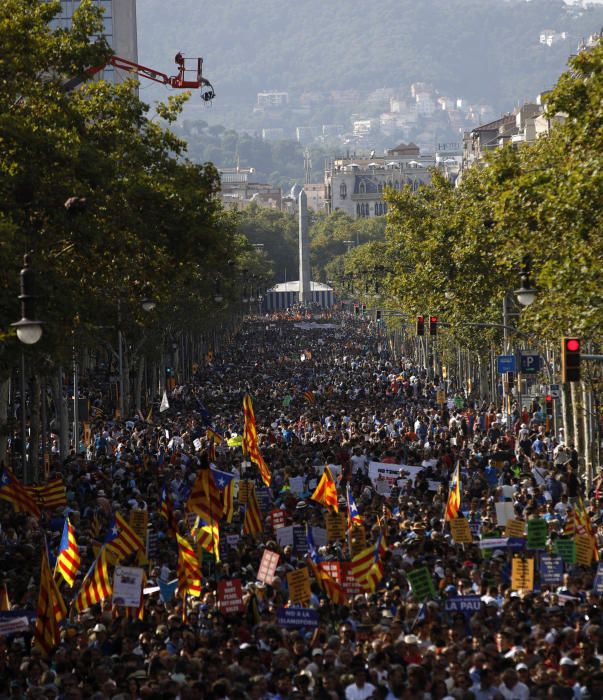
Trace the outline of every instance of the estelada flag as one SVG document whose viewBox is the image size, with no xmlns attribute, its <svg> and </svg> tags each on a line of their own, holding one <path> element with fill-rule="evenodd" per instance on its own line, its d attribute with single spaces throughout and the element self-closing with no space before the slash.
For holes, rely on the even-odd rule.
<svg viewBox="0 0 603 700">
<path fill-rule="evenodd" d="M 444 520 L 447 521 L 457 518 L 460 510 L 461 502 L 461 495 L 460 486 L 461 482 L 460 469 L 460 462 L 457 461 L 452 481 L 450 485 Z"/>
<path fill-rule="evenodd" d="M 41 512 L 39 507 L 30 494 L 23 485 L 12 472 L 9 468 L 3 467 L 0 473 L 0 499 L 7 500 L 13 504 L 15 510 L 28 512 L 36 518 L 40 518 Z"/>
<path fill-rule="evenodd" d="M 103 547 L 96 559 L 91 566 L 78 593 L 75 604 L 76 610 L 80 612 L 110 597 L 112 593 L 112 586 L 108 571 L 107 561 L 105 552 Z"/>
<path fill-rule="evenodd" d="M 328 466 L 325 466 L 324 472 L 311 498 L 324 506 L 333 508 L 335 512 L 338 512 L 338 501 L 336 485 L 330 470 Z"/>
<path fill-rule="evenodd" d="M 41 486 L 28 486 L 24 487 L 38 506 L 44 510 L 53 510 L 57 508 L 61 508 L 67 505 L 65 486 L 63 481 L 60 477 L 52 480 Z"/>
<path fill-rule="evenodd" d="M 270 486 L 271 480 L 271 475 L 261 453 L 259 448 L 257 430 L 254 413 L 250 396 L 246 394 L 243 400 L 243 410 L 245 421 L 242 447 L 244 453 L 249 455 L 250 460 L 257 465 L 262 479 L 266 486 Z"/>
<path fill-rule="evenodd" d="M 69 586 L 73 587 L 75 579 L 78 573 L 80 565 L 80 558 L 79 549 L 76 541 L 74 529 L 68 518 L 66 518 L 54 572 L 60 574 Z"/>
</svg>

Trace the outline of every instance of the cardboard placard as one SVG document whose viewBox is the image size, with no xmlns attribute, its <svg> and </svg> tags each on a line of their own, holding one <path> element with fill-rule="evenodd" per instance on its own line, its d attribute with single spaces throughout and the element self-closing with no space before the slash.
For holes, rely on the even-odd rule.
<svg viewBox="0 0 603 700">
<path fill-rule="evenodd" d="M 352 529 L 350 533 L 350 539 L 351 557 L 353 557 L 357 554 L 363 550 L 367 548 L 366 537 L 366 532 L 364 526 L 360 525 L 355 525 Z"/>
<path fill-rule="evenodd" d="M 408 572 L 407 577 L 413 594 L 419 602 L 425 602 L 425 601 L 435 597 L 435 591 L 431 575 L 427 567 L 422 567 Z"/>
<path fill-rule="evenodd" d="M 561 556 L 541 555 L 540 560 L 540 583 L 555 585 L 562 583 L 564 570 L 563 561 Z"/>
<path fill-rule="evenodd" d="M 593 542 L 589 535 L 585 534 L 581 534 L 576 536 L 575 540 L 576 544 L 576 564 L 590 566 L 593 558 Z"/>
<path fill-rule="evenodd" d="M 256 580 L 266 584 L 271 585 L 274 579 L 275 573 L 280 557 L 278 553 L 265 549 L 256 576 Z"/>
<path fill-rule="evenodd" d="M 298 557 L 303 557 L 308 550 L 307 536 L 306 531 L 306 527 L 303 525 L 293 525 L 293 546 L 296 553 Z"/>
<path fill-rule="evenodd" d="M 525 522 L 513 518 L 507 520 L 505 532 L 505 537 L 510 537 L 525 538 Z"/>
<path fill-rule="evenodd" d="M 339 541 L 344 541 L 346 537 L 346 517 L 344 513 L 328 512 L 325 517 L 328 543 Z"/>
<path fill-rule="evenodd" d="M 473 537 L 469 523 L 465 518 L 459 518 L 451 519 L 449 522 L 452 538 L 456 544 L 471 544 L 473 541 Z"/>
<path fill-rule="evenodd" d="M 560 538 L 555 541 L 554 551 L 560 555 L 564 563 L 569 564 L 576 564 L 576 541 L 572 538 Z"/>
<path fill-rule="evenodd" d="M 129 514 L 129 525 L 145 544 L 145 550 L 147 546 L 148 513 L 149 512 L 139 509 L 132 509 Z"/>
<path fill-rule="evenodd" d="M 351 572 L 351 562 L 343 562 L 340 564 L 341 578 L 341 584 L 348 597 L 351 598 L 364 592 L 360 584 Z"/>
<path fill-rule="evenodd" d="M 270 509 L 272 505 L 272 498 L 270 490 L 268 487 L 263 486 L 263 487 L 256 488 L 256 495 L 259 507 L 262 513 L 267 513 Z"/>
<path fill-rule="evenodd" d="M 340 562 L 334 561 L 327 562 L 319 562 L 319 569 L 325 572 L 338 583 L 341 585 L 342 584 L 341 571 L 341 566 Z"/>
<path fill-rule="evenodd" d="M 278 543 L 282 547 L 289 545 L 293 545 L 294 540 L 293 537 L 293 526 L 287 526 L 277 529 L 275 533 Z"/>
<path fill-rule="evenodd" d="M 287 579 L 289 594 L 289 599 L 291 603 L 303 605 L 309 604 L 311 594 L 309 572 L 307 567 L 303 567 L 287 574 Z"/>
<path fill-rule="evenodd" d="M 511 588 L 514 590 L 532 590 L 534 585 L 534 559 L 517 556 L 512 559 L 512 575 Z"/>
<path fill-rule="evenodd" d="M 546 548 L 546 544 L 548 533 L 548 526 L 546 521 L 540 518 L 529 519 L 527 523 L 527 548 L 533 550 Z"/>
<path fill-rule="evenodd" d="M 128 567 L 116 566 L 114 572 L 112 601 L 113 605 L 138 608 L 140 605 L 142 591 L 144 570 L 142 568 L 136 567 Z"/>
<path fill-rule="evenodd" d="M 506 526 L 508 520 L 513 518 L 515 513 L 513 503 L 511 502 L 497 502 L 495 504 L 497 523 L 500 526 Z"/>
<path fill-rule="evenodd" d="M 270 512 L 269 516 L 272 528 L 275 531 L 285 526 L 286 520 L 285 512 L 280 509 L 275 509 Z"/>
<path fill-rule="evenodd" d="M 240 579 L 231 579 L 229 580 L 223 579 L 218 582 L 218 605 L 221 612 L 227 614 L 243 612 L 245 610 L 242 598 L 242 589 Z"/>
<path fill-rule="evenodd" d="M 250 491 L 253 487 L 253 483 L 251 480 L 241 479 L 239 482 L 238 501 L 240 505 L 245 505 L 248 499 L 248 495 Z"/>
</svg>

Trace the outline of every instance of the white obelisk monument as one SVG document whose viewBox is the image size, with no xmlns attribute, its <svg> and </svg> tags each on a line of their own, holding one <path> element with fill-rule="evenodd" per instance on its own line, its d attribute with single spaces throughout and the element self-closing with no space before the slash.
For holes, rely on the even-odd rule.
<svg viewBox="0 0 603 700">
<path fill-rule="evenodd" d="M 311 287 L 310 258 L 310 250 L 308 226 L 307 196 L 303 190 L 299 194 L 298 201 L 299 223 L 299 302 L 303 305 L 309 305 L 312 301 Z"/>
</svg>

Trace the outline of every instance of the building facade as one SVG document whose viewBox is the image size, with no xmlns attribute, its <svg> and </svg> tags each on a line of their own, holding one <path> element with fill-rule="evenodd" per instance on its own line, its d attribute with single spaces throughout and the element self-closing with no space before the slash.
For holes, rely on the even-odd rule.
<svg viewBox="0 0 603 700">
<path fill-rule="evenodd" d="M 405 186 L 410 186 L 414 192 L 421 186 L 431 183 L 430 169 L 436 165 L 434 155 L 421 156 L 420 149 L 414 144 L 401 144 L 386 152 L 385 156 L 355 157 L 338 158 L 328 164 L 325 173 L 325 203 L 328 213 L 343 211 L 354 219 L 359 218 L 386 215 L 388 206 L 384 200 L 384 191 L 388 188 L 399 191 Z"/>
<path fill-rule="evenodd" d="M 103 9 L 104 36 L 117 56 L 138 63 L 137 38 L 136 0 L 92 0 L 93 4 Z M 61 12 L 52 23 L 53 27 L 68 28 L 71 24 L 74 13 L 80 5 L 80 0 L 61 0 Z M 132 77 L 130 73 L 116 70 L 110 66 L 101 74 L 102 78 L 114 83 L 118 83 Z"/>
</svg>

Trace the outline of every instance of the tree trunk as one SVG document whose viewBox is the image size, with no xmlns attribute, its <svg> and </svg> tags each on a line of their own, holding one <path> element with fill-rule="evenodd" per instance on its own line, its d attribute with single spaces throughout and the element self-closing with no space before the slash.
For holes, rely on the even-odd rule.
<svg viewBox="0 0 603 700">
<path fill-rule="evenodd" d="M 65 460 L 68 457 L 70 444 L 69 437 L 69 426 L 68 409 L 63 390 L 63 368 L 59 367 L 58 371 L 52 384 L 53 394 L 57 413 L 60 454 L 61 460 Z"/>
<path fill-rule="evenodd" d="M 41 391 L 41 383 L 39 374 L 35 373 L 31 381 L 30 423 L 29 460 L 30 458 L 30 471 L 34 482 L 38 483 L 40 474 L 39 461 L 40 427 L 40 417 L 41 405 L 40 401 Z"/>
<path fill-rule="evenodd" d="M 580 421 L 580 396 L 578 390 L 577 382 L 571 382 L 570 387 L 572 406 L 573 442 L 574 446 L 578 453 L 579 467 L 579 471 L 581 478 L 585 478 L 584 453 L 584 443 L 582 437 Z"/>
<path fill-rule="evenodd" d="M 135 389 L 135 394 L 134 398 L 136 411 L 142 411 L 142 387 L 145 374 L 145 359 L 143 354 L 139 358 L 137 375 Z"/>
<path fill-rule="evenodd" d="M 130 366 L 130 354 L 127 343 L 124 337 L 123 350 L 123 372 L 124 376 L 123 385 L 124 396 L 123 397 L 124 415 L 121 416 L 121 420 L 125 420 L 130 417 L 131 395 Z"/>
<path fill-rule="evenodd" d="M 589 408 L 589 393 L 585 382 L 581 382 L 582 409 L 583 415 L 583 425 L 584 437 L 583 450 L 585 466 L 585 478 L 587 493 L 591 486 L 593 474 L 592 447 L 592 420 Z"/>
<path fill-rule="evenodd" d="M 9 432 L 8 417 L 8 403 L 10 391 L 10 386 L 11 380 L 9 376 L 0 383 L 0 463 L 6 464 L 7 458 L 8 430 Z"/>
</svg>

